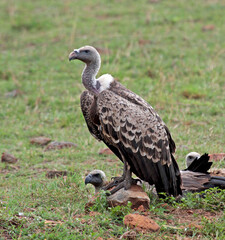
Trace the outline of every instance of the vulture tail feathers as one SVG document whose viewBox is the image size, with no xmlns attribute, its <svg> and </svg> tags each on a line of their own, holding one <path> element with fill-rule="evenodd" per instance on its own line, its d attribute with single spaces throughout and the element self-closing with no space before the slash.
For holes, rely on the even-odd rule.
<svg viewBox="0 0 225 240">
<path fill-rule="evenodd" d="M 210 156 L 206 153 L 201 156 L 201 157 L 197 159 L 197 158 L 193 161 L 187 169 L 184 170 L 186 170 L 194 172 L 207 173 L 210 168 L 212 164 L 212 162 L 209 162 L 210 157 L 208 157 Z"/>
<path fill-rule="evenodd" d="M 176 178 L 174 182 L 173 188 L 174 194 L 171 194 L 175 196 L 182 195 L 182 192 L 181 187 L 182 181 L 180 171 L 177 163 L 173 155 L 171 153 L 172 163 L 170 166 L 170 169 L 174 169 L 175 173 L 175 176 Z"/>
<path fill-rule="evenodd" d="M 174 156 L 171 154 L 172 161 L 169 167 L 167 169 L 166 167 L 164 171 L 161 171 L 162 166 L 159 165 L 159 171 L 161 176 L 162 182 L 159 182 L 155 184 L 156 189 L 158 193 L 163 192 L 165 192 L 169 194 L 169 195 L 173 195 L 175 197 L 181 195 L 182 195 L 181 184 L 181 178 L 179 168 L 176 161 L 175 160 Z M 159 194 L 160 197 L 166 197 L 163 195 Z"/>
</svg>

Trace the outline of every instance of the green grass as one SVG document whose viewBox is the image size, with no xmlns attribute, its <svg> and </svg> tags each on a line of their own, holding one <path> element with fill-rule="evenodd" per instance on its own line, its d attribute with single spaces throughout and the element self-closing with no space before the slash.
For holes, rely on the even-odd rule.
<svg viewBox="0 0 225 240">
<path fill-rule="evenodd" d="M 27 1 L 1 0 L 0 5 L 0 46 L 1 50 L 0 63 L 0 152 L 10 152 L 20 159 L 15 168 L 0 163 L 0 229 L 3 239 L 7 236 L 13 239 L 77 239 L 118 238 L 127 230 L 123 225 L 121 220 L 116 224 L 111 219 L 113 210 L 107 210 L 101 215 L 95 218 L 85 215 L 84 206 L 94 189 L 84 186 L 83 178 L 88 171 L 97 168 L 104 170 L 109 177 L 122 173 L 122 164 L 118 161 L 114 163 L 107 161 L 108 157 L 98 155 L 99 150 L 105 146 L 98 142 L 88 133 L 79 105 L 79 97 L 83 89 L 80 76 L 84 65 L 79 62 L 68 63 L 68 55 L 73 49 L 86 45 L 92 45 L 102 50 L 102 66 L 99 74 L 110 73 L 126 86 L 140 95 L 154 106 L 168 126 L 177 145 L 176 158 L 181 168 L 184 167 L 183 157 L 191 151 L 215 153 L 224 151 L 225 101 L 224 88 L 225 70 L 225 29 L 224 20 L 225 0 L 189 1 L 180 0 L 172 1 L 103 1 L 99 0 L 95 1 L 86 0 L 82 1 Z M 44 152 L 42 148 L 29 144 L 29 138 L 43 135 L 59 141 L 70 141 L 78 144 L 78 148 Z M 205 222 L 206 226 L 201 233 L 202 239 L 223 239 L 225 235 L 221 229 L 225 222 L 223 214 L 217 222 Z M 45 178 L 46 172 L 53 169 L 75 171 L 74 175 L 66 178 L 50 179 Z M 149 237 L 168 238 L 177 234 L 163 229 L 160 233 L 139 236 L 140 239 L 149 239 Z M 15 98 L 6 97 L 6 93 L 18 88 L 23 93 Z M 45 220 L 60 221 L 64 223 L 53 226 L 46 225 Z M 206 31 L 201 30 L 206 25 L 213 25 L 213 29 Z M 210 210 L 210 203 L 198 206 Z M 224 167 L 224 163 L 220 162 L 213 165 Z M 223 203 L 224 199 L 214 193 Z M 163 226 L 163 219 L 157 222 Z M 19 217 L 20 211 L 25 217 Z M 85 219 L 85 223 L 81 224 L 81 219 Z M 225 212 L 223 207 L 218 210 Z"/>
</svg>

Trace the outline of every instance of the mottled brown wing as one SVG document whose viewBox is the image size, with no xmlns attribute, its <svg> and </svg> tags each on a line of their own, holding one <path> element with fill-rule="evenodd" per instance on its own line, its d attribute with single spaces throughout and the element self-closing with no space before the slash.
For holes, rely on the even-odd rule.
<svg viewBox="0 0 225 240">
<path fill-rule="evenodd" d="M 158 192 L 166 192 L 175 196 L 181 193 L 180 186 L 180 180 L 179 169 L 170 151 L 168 136 L 163 124 L 158 120 L 157 115 L 150 113 L 148 108 L 133 103 L 123 98 L 111 91 L 103 91 L 98 98 L 97 105 L 100 123 L 100 132 L 105 141 L 118 148 L 123 158 L 123 160 L 128 162 L 131 167 L 131 170 L 141 179 L 155 185 Z"/>
<path fill-rule="evenodd" d="M 146 107 L 150 113 L 150 114 L 156 118 L 157 118 L 157 121 L 163 125 L 167 133 L 170 148 L 170 152 L 175 153 L 176 147 L 175 143 L 172 138 L 169 130 L 166 125 L 163 121 L 159 116 L 157 112 L 155 111 L 151 105 L 142 98 L 130 90 L 128 89 L 119 82 L 115 80 L 112 85 L 112 86 L 110 90 L 114 92 L 116 94 L 139 106 Z"/>
<path fill-rule="evenodd" d="M 90 133 L 99 141 L 102 140 L 100 133 L 97 126 L 92 122 L 90 114 L 90 110 L 94 100 L 94 96 L 91 92 L 87 91 L 84 91 L 81 95 L 80 100 L 80 104 L 83 115 Z"/>
</svg>

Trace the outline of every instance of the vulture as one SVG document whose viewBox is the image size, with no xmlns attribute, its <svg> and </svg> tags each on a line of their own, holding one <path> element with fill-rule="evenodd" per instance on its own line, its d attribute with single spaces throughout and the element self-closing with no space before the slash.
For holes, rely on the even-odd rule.
<svg viewBox="0 0 225 240">
<path fill-rule="evenodd" d="M 213 162 L 209 162 L 209 158 L 208 154 L 203 154 L 205 155 L 200 156 L 200 154 L 196 155 L 196 153 L 190 152 L 186 157 L 186 162 L 190 163 L 190 169 L 189 167 L 181 172 L 182 185 L 181 186 L 183 192 L 198 192 L 211 188 L 217 187 L 221 189 L 225 189 L 225 177 L 218 176 L 214 176 L 208 173 L 208 171 L 210 168 Z M 106 177 L 104 172 L 100 170 L 95 170 L 91 172 L 86 176 L 85 180 L 85 184 L 90 184 L 94 185 L 95 189 L 95 193 L 99 192 L 101 188 L 105 186 L 107 182 Z M 205 165 L 209 167 L 206 169 Z M 192 159 L 192 161 L 188 160 Z"/>
<path fill-rule="evenodd" d="M 210 156 L 206 153 L 201 156 L 199 153 L 194 152 L 190 152 L 186 157 L 186 164 L 187 168 L 185 170 L 181 171 L 182 185 L 182 189 L 186 191 L 190 191 L 194 192 L 198 191 L 202 191 L 206 189 L 217 187 L 223 189 L 225 189 L 225 178 L 221 176 L 215 176 L 212 174 L 208 172 L 212 165 L 212 162 L 209 162 Z"/>
<path fill-rule="evenodd" d="M 211 173 L 208 172 L 211 167 L 212 163 L 213 162 L 209 162 L 210 158 L 208 154 L 206 153 L 201 156 L 199 153 L 194 152 L 190 152 L 186 157 L 186 164 L 187 168 L 185 170 L 181 171 L 182 185 L 182 190 L 195 192 L 196 191 L 202 191 L 206 189 L 217 187 L 221 189 L 225 189 L 225 177 L 219 176 L 215 176 Z"/>
<path fill-rule="evenodd" d="M 104 186 L 106 186 L 107 182 L 106 176 L 104 172 L 102 170 L 96 169 L 92 171 L 85 177 L 85 185 L 90 184 L 92 184 L 94 186 L 95 190 L 95 194 L 99 192 L 100 190 L 104 189 Z"/>
<path fill-rule="evenodd" d="M 158 194 L 162 192 L 175 197 L 182 194 L 181 187 L 181 179 L 178 165 L 173 155 L 176 147 L 169 130 L 154 109 L 144 100 L 139 96 L 128 89 L 116 80 L 109 74 L 105 74 L 97 78 L 96 77 L 100 68 L 101 62 L 101 57 L 97 50 L 91 46 L 85 46 L 78 49 L 74 49 L 69 55 L 69 60 L 80 60 L 86 64 L 82 73 L 82 83 L 86 89 L 81 95 L 80 99 L 81 109 L 90 133 L 98 140 L 104 142 L 108 147 L 124 164 L 122 177 L 113 178 L 116 186 L 111 192 L 112 193 L 124 187 L 126 191 L 131 185 L 137 181 L 131 177 L 133 173 L 142 180 L 147 182 L 151 185 L 155 185 Z M 110 185 L 104 189 L 109 189 Z"/>
<path fill-rule="evenodd" d="M 105 173 L 101 170 L 94 170 L 92 171 L 86 176 L 85 181 L 85 185 L 90 184 L 92 184 L 95 188 L 95 193 L 99 192 L 106 184 L 107 182 Z"/>
<path fill-rule="evenodd" d="M 206 153 L 201 156 L 199 153 L 195 152 L 190 152 L 190 153 L 186 155 L 185 159 L 186 163 L 186 167 L 188 167 L 183 171 L 188 170 L 194 172 L 208 173 L 208 170 L 211 168 L 212 162 L 209 162 L 210 156 Z"/>
</svg>

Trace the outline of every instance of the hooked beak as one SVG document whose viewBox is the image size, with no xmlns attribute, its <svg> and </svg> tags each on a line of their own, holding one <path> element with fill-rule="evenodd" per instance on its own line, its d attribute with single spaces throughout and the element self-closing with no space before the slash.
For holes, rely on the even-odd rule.
<svg viewBox="0 0 225 240">
<path fill-rule="evenodd" d="M 76 59 L 77 59 L 78 53 L 79 53 L 79 49 L 74 49 L 74 51 L 69 54 L 69 61 Z"/>
<path fill-rule="evenodd" d="M 92 183 L 92 175 L 91 174 L 87 175 L 87 177 L 85 179 L 85 185 L 89 184 L 87 183 Z"/>
</svg>

